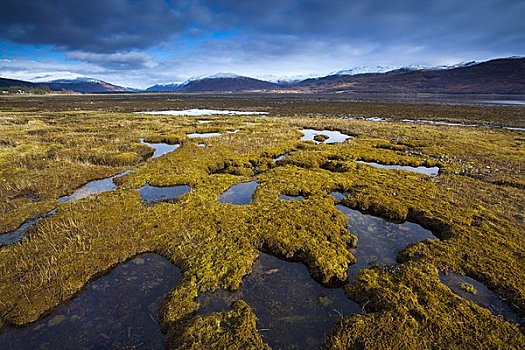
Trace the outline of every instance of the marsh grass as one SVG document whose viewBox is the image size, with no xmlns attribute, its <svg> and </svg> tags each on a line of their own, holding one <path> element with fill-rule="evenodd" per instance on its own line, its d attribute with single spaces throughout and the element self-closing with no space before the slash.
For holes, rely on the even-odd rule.
<svg viewBox="0 0 525 350">
<path fill-rule="evenodd" d="M 364 346 L 368 348 L 429 348 L 438 341 L 445 348 L 459 348 L 472 344 L 488 347 L 523 347 L 524 334 L 515 326 L 458 297 L 440 284 L 436 270 L 451 270 L 474 276 L 509 301 L 520 313 L 525 311 L 525 285 L 523 233 L 525 219 L 523 197 L 525 139 L 519 133 L 496 130 L 384 123 L 351 120 L 292 117 L 259 117 L 256 124 L 245 124 L 255 118 L 223 117 L 213 125 L 197 123 L 195 118 L 147 116 L 113 112 L 83 111 L 75 112 L 4 112 L 0 114 L 0 135 L 12 146 L 0 150 L 0 232 L 14 229 L 30 217 L 59 206 L 57 214 L 32 228 L 29 238 L 0 250 L 0 323 L 25 325 L 76 294 L 91 280 L 138 253 L 152 251 L 164 255 L 181 268 L 183 275 L 179 285 L 167 296 L 160 312 L 161 325 L 171 348 L 261 348 L 265 346 L 256 330 L 254 313 L 242 301 L 224 313 L 196 317 L 198 294 L 219 288 L 237 290 L 261 251 L 305 264 L 316 281 L 330 287 L 344 285 L 350 297 L 361 303 L 367 314 L 343 319 L 327 342 L 327 346 L 336 349 Z M 441 240 L 426 241 L 409 246 L 399 254 L 400 269 L 364 269 L 355 283 L 347 285 L 347 267 L 356 260 L 348 249 L 358 244 L 357 237 L 347 230 L 346 217 L 336 209 L 330 191 L 348 192 L 343 205 L 395 221 L 409 220 L 432 230 Z M 120 189 L 58 206 L 58 198 L 91 180 L 112 176 L 131 166 L 132 172 L 116 180 Z M 190 185 L 193 190 L 173 203 L 143 204 L 136 190 L 146 184 L 154 186 Z M 235 184 L 255 180 L 260 184 L 250 205 L 240 206 L 218 203 L 219 195 Z M 355 137 L 345 143 L 325 145 L 299 141 L 301 128 L 338 130 Z M 441 174 L 434 178 L 404 171 L 380 169 L 356 164 L 356 160 L 415 166 L 440 166 Z M 177 151 L 145 161 L 151 150 L 138 139 L 154 142 L 181 143 Z M 218 131 L 224 135 L 206 140 L 207 148 L 200 148 L 197 141 L 186 139 L 186 133 Z M 279 194 L 307 194 L 306 201 L 279 201 Z M 272 159 L 287 152 L 288 157 L 274 164 Z M 225 131 L 240 128 L 235 135 Z"/>
</svg>

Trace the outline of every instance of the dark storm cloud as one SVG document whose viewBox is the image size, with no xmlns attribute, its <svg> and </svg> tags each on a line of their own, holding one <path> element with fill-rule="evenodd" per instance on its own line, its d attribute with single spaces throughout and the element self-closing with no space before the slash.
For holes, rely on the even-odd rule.
<svg viewBox="0 0 525 350">
<path fill-rule="evenodd" d="M 59 1 L 35 0 L 30 2 L 3 0 L 0 23 L 4 29 L 3 35 L 15 42 L 35 44 L 50 44 L 70 50 L 97 52 L 111 52 L 151 47 L 173 37 L 179 32 L 205 33 L 220 30 L 240 31 L 245 35 L 290 35 L 291 40 L 317 38 L 338 39 L 356 43 L 373 41 L 382 44 L 409 42 L 446 46 L 454 46 L 453 41 L 463 44 L 479 45 L 483 44 L 494 48 L 517 46 L 523 49 L 525 42 L 525 1 L 485 0 L 444 0 L 438 1 L 404 0 L 370 0 L 366 1 L 336 0 L 329 1 L 267 0 L 180 1 L 144 0 L 127 1 L 123 0 Z"/>
<path fill-rule="evenodd" d="M 1 5 L 0 18 L 0 24 L 3 29 L 3 36 L 15 42 L 30 44 L 47 44 L 54 45 L 67 50 L 78 50 L 94 52 L 110 52 L 149 47 L 163 40 L 169 39 L 183 27 L 185 22 L 184 8 L 172 8 L 165 1 L 159 0 L 137 1 L 113 0 L 64 0 L 60 1 L 34 0 L 28 2 L 16 0 L 3 0 Z"/>
<path fill-rule="evenodd" d="M 268 0 L 263 2 L 250 0 L 240 1 L 231 0 L 209 3 L 224 23 L 231 23 L 247 30 L 269 33 L 295 35 L 305 38 L 319 38 L 338 39 L 353 43 L 374 42 L 384 45 L 403 43 L 434 45 L 461 49 L 466 45 L 502 48 L 518 48 L 523 50 L 525 46 L 525 1 L 507 0 L 444 0 L 436 1 L 398 0 L 394 1 L 384 0 L 355 1 L 349 0 L 322 1 Z"/>
</svg>

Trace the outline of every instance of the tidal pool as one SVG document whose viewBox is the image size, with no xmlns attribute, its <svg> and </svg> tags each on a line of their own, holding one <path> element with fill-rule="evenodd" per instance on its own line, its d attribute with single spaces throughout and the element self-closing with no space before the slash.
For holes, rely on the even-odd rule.
<svg viewBox="0 0 525 350">
<path fill-rule="evenodd" d="M 273 349 L 321 349 L 323 339 L 341 317 L 361 312 L 360 307 L 346 296 L 342 288 L 325 288 L 312 279 L 304 264 L 284 261 L 262 252 L 252 267 L 252 273 L 244 278 L 242 287 L 236 292 L 221 290 L 199 296 L 200 307 L 198 313 L 202 315 L 214 312 L 227 311 L 234 300 L 241 299 L 248 303 L 258 318 L 257 327 L 264 341 L 268 343 Z"/>
<path fill-rule="evenodd" d="M 341 205 L 337 205 L 337 209 L 343 213 L 348 219 L 348 230 L 358 236 L 358 243 L 357 248 L 351 249 L 352 254 L 356 257 L 357 263 L 349 266 L 348 274 L 351 282 L 354 280 L 360 270 L 374 265 L 395 266 L 398 253 L 410 244 L 428 239 L 437 239 L 432 232 L 415 223 L 405 222 L 401 224 L 396 224 L 374 216 L 365 214 Z"/>
<path fill-rule="evenodd" d="M 192 133 L 185 135 L 189 138 L 204 138 L 221 136 L 221 133 L 216 132 L 208 133 L 201 133 L 195 132 L 197 133 Z"/>
<path fill-rule="evenodd" d="M 60 197 L 58 200 L 62 203 L 68 202 L 85 198 L 93 194 L 101 193 L 109 191 L 113 191 L 117 189 L 117 185 L 114 183 L 113 179 L 121 177 L 129 173 L 129 169 L 123 172 L 116 175 L 115 176 L 89 182 L 83 186 L 77 189 L 72 195 Z"/>
<path fill-rule="evenodd" d="M 197 116 L 220 115 L 265 115 L 269 112 L 244 111 L 219 110 L 209 109 L 189 109 L 187 110 L 173 110 L 157 111 L 153 111 L 135 112 L 135 114 L 165 115 L 178 116 Z"/>
<path fill-rule="evenodd" d="M 335 201 L 338 203 L 344 199 L 344 198 L 348 195 L 338 191 L 334 191 L 329 194 L 335 199 Z"/>
<path fill-rule="evenodd" d="M 180 147 L 180 144 L 176 144 L 172 145 L 165 143 L 150 143 L 146 142 L 145 143 L 143 139 L 139 139 L 141 143 L 145 144 L 154 149 L 154 154 L 153 152 L 152 158 L 156 158 L 168 153 L 175 151 L 176 149 Z"/>
<path fill-rule="evenodd" d="M 0 334 L 0 342 L 2 348 L 11 349 L 164 349 L 164 337 L 158 324 L 157 312 L 165 295 L 176 286 L 180 278 L 180 271 L 168 259 L 156 254 L 146 252 L 114 268 L 107 274 L 89 283 L 79 295 L 57 307 L 52 313 L 25 327 L 9 327 Z"/>
<path fill-rule="evenodd" d="M 157 187 L 147 184 L 138 190 L 142 200 L 148 202 L 153 202 L 166 201 L 177 198 L 183 195 L 191 190 L 191 187 L 187 185 L 181 185 L 162 187 Z"/>
<path fill-rule="evenodd" d="M 507 304 L 497 294 L 493 292 L 482 283 L 470 277 L 451 272 L 445 273 L 440 271 L 440 280 L 446 285 L 456 294 L 477 304 L 490 310 L 490 312 L 497 316 L 501 316 L 511 322 L 519 324 L 525 324 L 525 318 L 522 317 Z"/>
<path fill-rule="evenodd" d="M 439 172 L 439 167 L 430 167 L 420 166 L 416 167 L 412 166 L 394 165 L 387 165 L 373 162 L 357 161 L 355 162 L 359 164 L 364 164 L 375 167 L 384 169 L 395 170 L 402 170 L 414 172 L 419 173 L 430 176 L 437 176 Z"/>
<path fill-rule="evenodd" d="M 253 200 L 253 194 L 258 186 L 258 183 L 255 181 L 251 181 L 233 185 L 220 195 L 219 202 L 224 203 L 241 205 L 250 204 Z"/>
<path fill-rule="evenodd" d="M 305 129 L 300 130 L 303 134 L 300 140 L 304 141 L 308 140 L 312 141 L 316 143 L 324 143 L 328 144 L 333 143 L 340 143 L 350 138 L 350 136 L 342 133 L 338 131 L 325 130 Z M 314 137 L 318 135 L 324 135 L 328 137 L 324 142 L 314 140 Z"/>
</svg>

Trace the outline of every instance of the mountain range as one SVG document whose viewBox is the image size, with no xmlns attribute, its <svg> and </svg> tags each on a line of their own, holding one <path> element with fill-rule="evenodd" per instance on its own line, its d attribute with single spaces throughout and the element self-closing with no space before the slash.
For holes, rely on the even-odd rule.
<svg viewBox="0 0 525 350">
<path fill-rule="evenodd" d="M 502 58 L 479 63 L 473 62 L 447 67 L 435 67 L 431 68 L 411 67 L 392 69 L 385 67 L 372 67 L 370 73 L 366 67 L 360 67 L 335 73 L 322 77 L 289 82 L 283 81 L 272 82 L 233 74 L 221 74 L 191 79 L 183 83 L 159 84 L 151 86 L 144 90 L 137 90 L 111 84 L 100 80 L 88 78 L 65 79 L 39 83 L 0 78 L 0 88 L 21 87 L 46 87 L 53 91 L 72 91 L 82 93 L 123 92 L 174 92 L 187 93 L 210 92 L 291 92 L 316 93 L 412 93 L 491 94 L 525 94 L 525 58 Z"/>
</svg>

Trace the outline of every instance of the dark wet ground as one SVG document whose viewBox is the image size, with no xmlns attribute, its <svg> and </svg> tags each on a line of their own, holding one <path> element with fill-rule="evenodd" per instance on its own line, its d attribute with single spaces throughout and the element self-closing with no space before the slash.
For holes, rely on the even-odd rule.
<svg viewBox="0 0 525 350">
<path fill-rule="evenodd" d="M 356 163 L 369 165 L 375 167 L 384 169 L 395 170 L 402 170 L 414 172 L 424 174 L 430 176 L 434 176 L 438 175 L 439 171 L 439 167 L 426 167 L 422 166 L 416 167 L 411 166 L 395 165 L 386 165 L 378 163 L 373 162 L 357 161 Z"/>
<path fill-rule="evenodd" d="M 259 184 L 255 181 L 251 181 L 233 185 L 230 188 L 220 195 L 219 202 L 232 204 L 243 205 L 251 203 L 253 199 L 253 194 Z"/>
<path fill-rule="evenodd" d="M 158 324 L 157 312 L 165 295 L 176 285 L 180 278 L 180 271 L 168 260 L 156 254 L 146 253 L 118 266 L 105 275 L 88 284 L 84 290 L 70 301 L 59 306 L 49 315 L 27 326 L 20 328 L 8 327 L 0 336 L 0 348 L 7 349 L 164 349 L 164 337 Z"/>
<path fill-rule="evenodd" d="M 257 327 L 263 339 L 274 349 L 320 349 L 323 339 L 342 315 L 350 315 L 361 311 L 358 305 L 349 299 L 341 288 L 325 288 L 312 279 L 304 264 L 284 261 L 262 252 L 254 264 L 252 273 L 244 278 L 240 291 L 230 292 L 222 290 L 212 293 L 208 293 L 199 297 L 200 306 L 199 314 L 207 314 L 213 312 L 228 310 L 233 300 L 241 299 L 247 302 L 259 319 Z"/>
<path fill-rule="evenodd" d="M 324 130 L 302 129 L 303 136 L 301 138 L 302 141 L 308 140 L 312 141 L 316 143 L 326 143 L 326 144 L 343 142 L 351 137 L 338 131 Z M 314 137 L 318 135 L 324 135 L 328 137 L 324 142 L 321 142 L 314 140 Z"/>
<path fill-rule="evenodd" d="M 511 322 L 525 325 L 525 318 L 521 316 L 515 311 L 499 296 L 493 292 L 480 282 L 470 277 L 451 272 L 445 273 L 440 271 L 440 280 L 446 285 L 456 294 L 477 304 L 490 310 L 490 312 L 497 316 L 501 316 Z M 469 289 L 474 286 L 474 290 L 470 292 L 464 289 Z"/>
<path fill-rule="evenodd" d="M 180 185 L 164 187 L 157 187 L 147 184 L 138 190 L 143 201 L 150 202 L 166 201 L 177 198 L 183 195 L 191 190 L 191 187 L 187 185 Z"/>
</svg>

